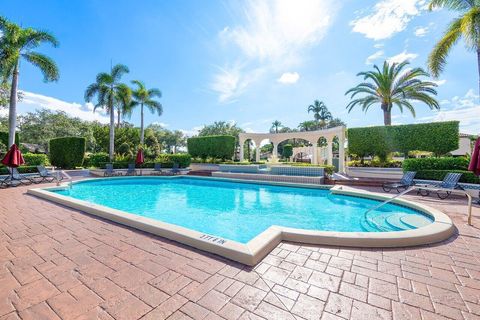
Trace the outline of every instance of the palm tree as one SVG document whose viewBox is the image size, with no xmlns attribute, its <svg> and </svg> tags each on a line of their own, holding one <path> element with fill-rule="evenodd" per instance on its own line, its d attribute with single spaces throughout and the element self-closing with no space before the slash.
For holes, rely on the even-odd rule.
<svg viewBox="0 0 480 320">
<path fill-rule="evenodd" d="M 395 63 L 391 64 L 385 61 L 381 70 L 375 65 L 374 67 L 375 71 L 361 72 L 356 75 L 371 82 L 364 82 L 347 91 L 346 95 L 351 94 L 350 98 L 352 99 L 346 108 L 350 111 L 359 104 L 365 112 L 374 104 L 380 104 L 382 110 L 384 115 L 384 125 L 391 125 L 391 112 L 394 105 L 398 107 L 402 113 L 404 108 L 408 109 L 415 118 L 415 110 L 412 104 L 413 101 L 419 101 L 424 103 L 432 109 L 440 109 L 439 104 L 437 100 L 431 96 L 438 94 L 434 88 L 438 85 L 430 81 L 424 81 L 418 78 L 430 76 L 423 69 L 419 68 L 408 69 L 403 71 L 409 63 L 405 61 L 399 64 Z M 362 98 L 354 98 L 359 94 L 365 94 Z"/>
<path fill-rule="evenodd" d="M 59 71 L 55 62 L 46 55 L 33 51 L 36 48 L 45 43 L 51 44 L 52 46 L 57 47 L 58 43 L 57 39 L 49 32 L 36 30 L 32 28 L 23 28 L 13 23 L 0 16 L 0 32 L 2 35 L 0 38 L 0 66 L 1 78 L 6 79 L 11 79 L 9 102 L 9 129 L 8 148 L 15 142 L 16 117 L 19 71 L 20 61 L 25 60 L 40 69 L 46 82 L 51 81 L 57 81 L 59 78 Z"/>
<path fill-rule="evenodd" d="M 279 132 L 279 128 L 283 126 L 281 122 L 277 120 L 275 120 L 272 124 L 271 130 L 274 130 L 276 134 L 277 133 Z"/>
<path fill-rule="evenodd" d="M 429 7 L 430 10 L 443 7 L 460 13 L 459 17 L 455 18 L 448 27 L 443 36 L 438 42 L 430 54 L 428 60 L 428 67 L 434 77 L 438 77 L 445 67 L 448 54 L 462 36 L 467 48 L 473 51 L 476 51 L 479 80 L 480 87 L 480 1 L 476 0 L 431 0 Z"/>
<path fill-rule="evenodd" d="M 130 118 L 133 110 L 132 103 L 132 90 L 125 84 L 121 84 L 119 87 L 117 101 L 116 100 L 117 118 L 117 128 L 120 128 L 121 124 L 121 116 Z"/>
<path fill-rule="evenodd" d="M 154 99 L 156 97 L 160 99 L 162 95 L 160 90 L 155 88 L 147 89 L 144 83 L 137 80 L 133 80 L 132 83 L 138 87 L 133 91 L 133 96 L 132 107 L 140 106 L 141 110 L 141 125 L 140 144 L 143 145 L 144 141 L 144 105 L 153 113 L 157 113 L 160 117 L 163 112 L 162 104 Z"/>
<path fill-rule="evenodd" d="M 317 100 L 315 100 L 313 105 L 309 105 L 308 109 L 308 113 L 313 112 L 314 114 L 314 119 L 319 123 L 321 123 L 320 127 L 324 127 L 326 122 L 332 119 L 332 115 L 329 111 L 327 107 L 324 102 Z"/>
<path fill-rule="evenodd" d="M 301 131 L 312 131 L 317 130 L 319 125 L 317 121 L 312 121 L 308 120 L 308 121 L 301 122 L 298 127 L 300 130 Z"/>
<path fill-rule="evenodd" d="M 127 86 L 119 81 L 124 74 L 129 72 L 129 68 L 124 65 L 118 64 L 111 68 L 110 73 L 102 72 L 96 76 L 96 82 L 88 86 L 85 92 L 85 101 L 90 102 L 96 94 L 97 98 L 97 103 L 94 108 L 94 112 L 98 108 L 104 108 L 110 116 L 109 149 L 109 157 L 112 162 L 114 158 L 115 121 L 115 106 L 120 104 L 122 98 L 122 94 L 124 94 Z"/>
</svg>

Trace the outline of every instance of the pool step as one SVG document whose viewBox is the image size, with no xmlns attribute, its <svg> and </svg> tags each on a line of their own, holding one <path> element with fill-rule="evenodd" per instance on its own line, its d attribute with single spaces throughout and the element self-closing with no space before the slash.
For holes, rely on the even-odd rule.
<svg viewBox="0 0 480 320">
<path fill-rule="evenodd" d="M 427 225 L 432 223 L 432 221 L 426 217 L 425 216 L 417 215 L 405 215 L 400 218 L 400 221 L 411 228 L 419 228 Z"/>
<path fill-rule="evenodd" d="M 388 215 L 385 220 L 388 226 L 395 230 L 399 231 L 400 230 L 405 230 L 412 229 L 412 227 L 411 226 L 404 223 L 403 224 L 402 218 L 406 215 L 399 213 L 395 213 Z"/>
<path fill-rule="evenodd" d="M 366 221 L 365 220 L 361 220 L 360 224 L 364 232 L 376 232 L 381 231 L 381 230 L 375 227 Z"/>
</svg>

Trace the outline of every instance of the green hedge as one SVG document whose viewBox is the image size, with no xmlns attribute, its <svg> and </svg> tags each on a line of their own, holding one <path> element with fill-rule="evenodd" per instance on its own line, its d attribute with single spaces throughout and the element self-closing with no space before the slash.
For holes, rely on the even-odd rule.
<svg viewBox="0 0 480 320">
<path fill-rule="evenodd" d="M 8 148 L 11 146 L 8 146 L 8 132 L 6 132 L 0 131 L 0 142 L 2 143 Z M 15 134 L 15 142 L 17 145 L 18 147 L 19 143 L 19 135 L 17 131 Z"/>
<path fill-rule="evenodd" d="M 49 151 L 50 161 L 52 165 L 65 169 L 69 169 L 77 167 L 82 166 L 84 161 L 86 144 L 86 139 L 79 137 L 64 137 L 60 138 L 54 138 L 49 141 Z"/>
<path fill-rule="evenodd" d="M 282 164 L 294 166 L 303 167 L 322 167 L 325 169 L 325 173 L 331 175 L 336 171 L 336 167 L 332 165 L 317 165 L 308 163 L 296 162 L 282 162 Z"/>
<path fill-rule="evenodd" d="M 100 153 L 93 153 L 85 157 L 84 164 L 85 167 L 99 167 L 100 165 L 100 163 L 105 163 L 109 161 L 109 157 L 108 153 L 102 152 L 98 152 Z"/>
<path fill-rule="evenodd" d="M 434 170 L 462 170 L 467 171 L 469 163 L 468 159 L 464 157 L 443 157 L 441 158 L 423 158 L 405 159 L 403 163 L 403 167 L 404 171 L 411 171 Z"/>
<path fill-rule="evenodd" d="M 480 178 L 475 175 L 471 171 L 457 170 L 423 170 L 416 173 L 415 179 L 435 180 L 442 181 L 447 173 L 453 172 L 454 173 L 462 173 L 460 180 L 460 182 L 476 184 L 480 184 Z"/>
<path fill-rule="evenodd" d="M 235 149 L 235 137 L 227 135 L 217 135 L 219 136 L 214 136 L 194 137 L 187 139 L 187 145 L 189 154 L 193 157 L 198 157 L 204 159 L 211 157 L 224 160 L 233 158 L 234 153 Z"/>
<path fill-rule="evenodd" d="M 347 166 L 350 167 L 372 167 L 393 168 L 402 168 L 402 161 L 393 160 L 381 161 L 375 160 L 367 161 L 363 161 L 363 164 L 362 162 L 357 160 L 355 160 L 347 162 Z"/>
<path fill-rule="evenodd" d="M 22 155 L 24 156 L 23 157 L 27 166 L 33 166 L 42 165 L 44 166 L 49 165 L 49 160 L 47 155 L 45 154 L 38 154 L 30 153 L 26 153 Z"/>
<path fill-rule="evenodd" d="M 37 167 L 32 165 L 33 166 L 21 166 L 17 168 L 20 173 L 37 173 Z M 8 168 L 4 166 L 0 166 L 0 175 L 4 175 L 9 174 Z"/>
<path fill-rule="evenodd" d="M 293 154 L 293 146 L 290 144 L 285 144 L 283 147 L 283 149 L 282 154 L 284 158 L 288 158 L 292 156 Z"/>
<path fill-rule="evenodd" d="M 441 122 L 393 126 L 385 126 L 354 128 L 348 129 L 348 146 L 350 154 L 355 154 L 362 157 L 375 155 L 385 159 L 387 154 L 396 151 L 406 153 L 410 151 L 417 150 L 432 152 L 438 155 L 446 154 L 454 150 L 458 149 L 459 137 L 459 121 L 450 121 L 448 122 Z"/>
<path fill-rule="evenodd" d="M 140 166 L 136 165 L 137 168 L 153 168 L 155 163 L 161 163 L 163 167 L 168 168 L 172 168 L 174 163 L 178 163 L 180 168 L 185 168 L 189 166 L 191 162 L 191 156 L 188 154 L 162 154 L 152 162 L 146 162 L 141 165 Z M 135 161 L 115 161 L 112 166 L 116 169 L 123 169 L 128 168 L 128 164 Z M 100 162 L 97 167 L 100 168 L 105 168 L 107 164 L 113 162 L 106 161 L 104 162 Z"/>
</svg>

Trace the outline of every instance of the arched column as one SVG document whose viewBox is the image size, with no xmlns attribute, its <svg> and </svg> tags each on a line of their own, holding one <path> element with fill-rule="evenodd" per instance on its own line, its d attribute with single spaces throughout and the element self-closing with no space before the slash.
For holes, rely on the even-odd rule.
<svg viewBox="0 0 480 320">
<path fill-rule="evenodd" d="M 345 173 L 345 133 L 343 127 L 341 133 L 338 137 L 339 145 L 339 166 L 338 171 L 341 173 Z"/>
<path fill-rule="evenodd" d="M 271 142 L 273 143 L 272 160 L 275 162 L 278 158 L 278 144 L 280 143 L 275 142 Z"/>
<path fill-rule="evenodd" d="M 327 165 L 333 165 L 333 153 L 332 149 L 333 139 L 334 138 L 331 137 L 327 138 Z"/>
<path fill-rule="evenodd" d="M 260 149 L 261 139 L 260 141 L 256 140 L 254 140 L 255 146 L 255 151 L 256 149 L 255 156 L 255 161 L 258 162 L 260 161 Z"/>
<path fill-rule="evenodd" d="M 240 148 L 239 156 L 239 160 L 241 163 L 244 159 L 244 147 L 245 141 L 239 140 Z"/>
</svg>

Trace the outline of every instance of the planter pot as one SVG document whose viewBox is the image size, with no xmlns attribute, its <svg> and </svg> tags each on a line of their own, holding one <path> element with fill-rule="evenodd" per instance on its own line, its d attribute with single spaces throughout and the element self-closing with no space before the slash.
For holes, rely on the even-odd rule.
<svg viewBox="0 0 480 320">
<path fill-rule="evenodd" d="M 389 168 L 367 167 L 347 167 L 347 175 L 357 178 L 363 178 L 386 179 L 395 179 L 399 180 L 403 177 L 403 172 L 402 168 Z"/>
</svg>

